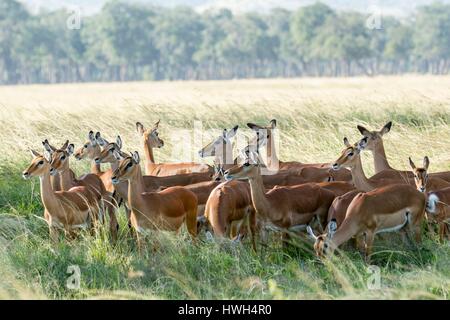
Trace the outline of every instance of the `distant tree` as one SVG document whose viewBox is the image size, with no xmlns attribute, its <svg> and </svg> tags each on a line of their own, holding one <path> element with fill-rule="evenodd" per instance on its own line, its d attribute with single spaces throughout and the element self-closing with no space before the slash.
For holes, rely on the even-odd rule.
<svg viewBox="0 0 450 320">
<path fill-rule="evenodd" d="M 425 64 L 425 69 L 429 70 L 434 73 L 445 73 L 449 71 L 450 65 L 450 6 L 439 3 L 435 3 L 429 6 L 419 8 L 415 21 L 413 22 L 414 34 L 414 53 L 417 58 L 424 60 Z"/>
<path fill-rule="evenodd" d="M 201 17 L 196 12 L 189 8 L 185 7 L 178 7 L 174 9 L 162 11 L 154 20 L 156 37 L 155 42 L 156 47 L 161 54 L 159 59 L 160 69 L 159 77 L 171 79 L 184 79 L 194 72 L 192 71 L 196 64 L 194 59 L 194 55 L 200 47 L 202 42 L 202 31 L 204 27 L 201 21 Z"/>
</svg>

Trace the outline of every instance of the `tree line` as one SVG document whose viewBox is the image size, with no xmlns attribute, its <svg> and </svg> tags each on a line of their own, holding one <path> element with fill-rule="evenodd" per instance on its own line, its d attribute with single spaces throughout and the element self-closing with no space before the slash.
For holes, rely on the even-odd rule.
<svg viewBox="0 0 450 320">
<path fill-rule="evenodd" d="M 164 8 L 114 1 L 108 2 L 98 14 L 81 18 L 80 28 L 68 27 L 69 12 L 62 10 L 32 14 L 20 3 L 15 0 L 0 0 L 0 84 L 50 83 L 94 81 L 221 79 L 267 77 L 336 76 L 417 73 L 448 74 L 450 69 L 450 5 L 437 3 L 419 8 L 412 16 L 402 19 L 386 16 L 379 17 L 378 26 L 371 27 L 367 20 L 372 17 L 356 12 L 341 12 L 319 3 L 291 11 L 276 8 L 268 14 L 249 13 L 236 15 L 226 9 L 198 13 L 188 7 Z"/>
</svg>

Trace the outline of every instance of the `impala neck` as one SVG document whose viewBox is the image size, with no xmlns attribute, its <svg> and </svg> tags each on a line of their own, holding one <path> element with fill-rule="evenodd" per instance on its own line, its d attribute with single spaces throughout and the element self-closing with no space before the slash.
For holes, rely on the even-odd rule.
<svg viewBox="0 0 450 320">
<path fill-rule="evenodd" d="M 101 164 L 97 164 L 94 160 L 96 158 L 100 156 L 101 154 L 101 150 L 99 146 L 97 144 L 96 146 L 95 152 L 94 154 L 90 160 L 91 160 L 91 167 L 90 172 L 94 174 L 98 174 L 102 173 L 101 168 Z"/>
<path fill-rule="evenodd" d="M 372 152 L 374 159 L 375 174 L 376 173 L 378 173 L 384 170 L 388 170 L 392 169 L 387 160 L 383 142 L 381 140 L 375 147 L 373 151 Z"/>
<path fill-rule="evenodd" d="M 271 212 L 270 206 L 271 207 L 270 203 L 267 198 L 265 192 L 262 176 L 259 174 L 254 177 L 250 178 L 249 177 L 249 181 L 251 193 L 251 197 L 253 205 L 256 210 L 261 217 L 267 219 Z"/>
<path fill-rule="evenodd" d="M 58 201 L 56 197 L 52 188 L 51 179 L 51 178 L 50 174 L 48 169 L 45 174 L 41 176 L 40 177 L 40 182 L 41 198 L 45 208 L 46 208 L 48 212 L 54 212 L 54 210 L 58 210 L 59 208 Z"/>
<path fill-rule="evenodd" d="M 370 182 L 366 176 L 363 169 L 360 155 L 358 155 L 355 161 L 355 162 L 354 166 L 350 168 L 352 177 L 353 183 L 357 189 L 366 192 L 370 191 L 374 189 L 374 187 Z"/>
<path fill-rule="evenodd" d="M 274 138 L 272 133 L 269 138 L 267 142 L 267 165 L 270 169 L 271 168 L 279 163 L 279 160 L 276 153 L 275 146 Z"/>
<path fill-rule="evenodd" d="M 155 164 L 154 154 L 153 153 L 153 149 L 147 141 L 144 141 L 144 150 L 146 158 L 146 163 L 149 164 Z"/>
<path fill-rule="evenodd" d="M 128 202 L 131 207 L 132 210 L 135 211 L 140 212 L 140 205 L 141 201 L 142 193 L 145 192 L 144 181 L 141 169 L 139 166 L 135 174 L 129 179 L 128 184 Z"/>
<path fill-rule="evenodd" d="M 91 160 L 91 167 L 90 172 L 94 174 L 98 174 L 102 173 L 101 169 L 101 165 L 96 163 L 94 160 Z"/>
<path fill-rule="evenodd" d="M 335 233 L 331 239 L 336 248 L 338 247 L 349 240 L 355 235 L 356 235 L 358 231 L 355 223 L 349 222 L 344 220 L 344 221 Z"/>
<path fill-rule="evenodd" d="M 215 157 L 214 162 L 220 164 L 224 169 L 225 170 L 229 169 L 234 166 L 234 161 L 235 161 L 232 156 L 232 147 L 230 143 L 223 143 L 222 146 L 221 154 L 216 154 Z"/>
<path fill-rule="evenodd" d="M 58 191 L 62 189 L 61 186 L 61 180 L 59 172 L 57 175 L 53 176 L 50 177 L 52 187 L 54 191 Z"/>
<path fill-rule="evenodd" d="M 68 166 L 64 170 L 59 172 L 60 180 L 61 191 L 66 191 L 73 187 L 74 185 L 75 176 L 72 170 L 69 169 Z"/>
</svg>

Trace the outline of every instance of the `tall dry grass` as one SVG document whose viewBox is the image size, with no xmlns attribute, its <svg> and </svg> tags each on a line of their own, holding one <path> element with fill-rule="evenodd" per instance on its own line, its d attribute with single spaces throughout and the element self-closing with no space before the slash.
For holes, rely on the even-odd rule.
<svg viewBox="0 0 450 320">
<path fill-rule="evenodd" d="M 265 123 L 276 117 L 280 131 L 279 159 L 312 162 L 335 160 L 343 147 L 342 138 L 346 135 L 352 142 L 360 137 L 355 125 L 362 124 L 370 128 L 380 127 L 390 120 L 394 123 L 391 131 L 385 138 L 385 147 L 392 166 L 408 170 L 408 155 L 417 161 L 425 155 L 431 157 L 431 171 L 450 170 L 450 77 L 423 77 L 410 76 L 342 79 L 290 79 L 202 82 L 177 82 L 16 86 L 0 88 L 0 245 L 3 249 L 0 256 L 0 273 L 8 275 L 0 286 L 0 298 L 185 298 L 278 298 L 440 298 L 447 299 L 450 290 L 449 245 L 437 243 L 435 237 L 428 237 L 419 250 L 411 250 L 398 241 L 380 240 L 373 260 L 382 270 L 382 289 L 372 291 L 367 288 L 367 267 L 357 253 L 351 251 L 326 264 L 317 263 L 311 251 L 311 242 L 299 241 L 299 248 L 283 251 L 275 235 L 271 246 L 254 255 L 247 244 L 235 247 L 228 243 L 206 242 L 194 247 L 184 232 L 178 236 L 169 234 L 155 235 L 149 242 L 159 243 L 161 250 L 143 257 L 138 256 L 128 233 L 122 212 L 120 242 L 111 248 L 106 230 L 96 237 L 84 235 L 74 242 L 62 242 L 55 247 L 50 244 L 42 214 L 38 182 L 21 181 L 20 174 L 30 160 L 27 148 L 42 150 L 41 141 L 46 138 L 58 146 L 68 139 L 78 147 L 85 141 L 89 130 L 100 131 L 109 140 L 120 134 L 124 142 L 124 150 L 143 150 L 134 128 L 137 120 L 148 126 L 161 118 L 160 135 L 167 144 L 154 152 L 158 161 L 199 160 L 195 151 L 221 130 L 239 124 L 241 134 L 251 136 L 251 132 L 244 127 L 247 122 Z M 80 265 L 83 277 L 80 291 L 66 288 L 67 266 L 73 264 Z M 193 140 L 192 128 L 195 121 L 201 121 L 204 128 L 216 130 L 204 134 L 202 141 Z M 88 171 L 89 163 L 70 160 L 79 174 Z M 370 156 L 366 155 L 363 160 L 368 174 L 373 171 Z M 179 146 L 191 142 L 190 150 L 180 150 Z"/>
</svg>

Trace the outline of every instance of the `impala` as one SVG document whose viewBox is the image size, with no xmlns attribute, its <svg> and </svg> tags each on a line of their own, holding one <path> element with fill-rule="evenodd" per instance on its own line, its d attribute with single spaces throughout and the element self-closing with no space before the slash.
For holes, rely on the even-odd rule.
<svg viewBox="0 0 450 320">
<path fill-rule="evenodd" d="M 353 183 L 358 190 L 365 191 L 369 191 L 379 187 L 385 186 L 391 184 L 405 184 L 414 185 L 413 181 L 405 177 L 401 178 L 394 172 L 387 178 L 380 178 L 378 179 L 373 177 L 367 178 L 364 172 L 362 165 L 360 154 L 367 142 L 367 138 L 364 138 L 354 145 L 351 145 L 345 137 L 344 139 L 344 143 L 346 147 L 342 152 L 340 157 L 335 162 L 333 165 L 333 169 L 337 170 L 341 167 L 346 167 L 350 169 L 352 175 Z M 447 182 L 439 178 L 428 178 L 427 188 L 430 190 L 437 190 L 442 188 L 448 186 Z"/>
<path fill-rule="evenodd" d="M 250 189 L 247 183 L 240 181 L 228 181 L 221 183 L 212 190 L 208 198 L 206 203 L 204 216 L 211 227 L 215 235 L 221 237 L 228 237 L 234 239 L 239 239 L 245 231 L 244 227 L 250 227 L 252 243 L 253 248 L 256 252 L 256 220 L 255 211 L 252 205 L 251 198 Z"/>
<path fill-rule="evenodd" d="M 59 230 L 63 230 L 70 236 L 74 235 L 76 229 L 84 228 L 90 226 L 90 222 L 98 216 L 101 204 L 98 195 L 89 188 L 82 186 L 75 186 L 66 191 L 54 191 L 51 186 L 50 173 L 51 168 L 49 155 L 44 156 L 33 150 L 31 151 L 33 159 L 30 165 L 23 173 L 23 178 L 28 179 L 35 177 L 40 177 L 40 183 L 41 197 L 44 207 L 44 217 L 48 224 L 49 228 L 50 238 L 55 242 L 58 240 Z"/>
<path fill-rule="evenodd" d="M 450 187 L 447 187 L 428 194 L 428 200 L 426 208 L 427 215 L 430 221 L 437 223 L 439 227 L 439 233 L 440 241 L 443 241 L 446 234 L 448 235 L 447 231 L 448 227 L 448 223 L 450 220 L 450 209 L 448 203 L 450 203 Z M 421 192 L 425 193 L 427 184 L 428 176 L 427 171 L 430 163 L 428 157 L 424 157 L 422 168 L 416 166 L 410 157 L 410 164 L 413 170 L 417 189 Z"/>
<path fill-rule="evenodd" d="M 387 178 L 392 177 L 392 171 L 397 172 L 397 178 L 406 178 L 413 179 L 413 175 L 411 171 L 407 171 L 397 170 L 391 167 L 387 159 L 387 156 L 384 147 L 383 136 L 390 131 L 393 122 L 389 122 L 378 131 L 371 131 L 360 125 L 357 126 L 358 129 L 363 136 L 367 138 L 367 144 L 365 149 L 371 151 L 374 157 L 375 173 L 374 178 Z M 440 178 L 446 181 L 450 182 L 450 170 L 445 172 L 429 173 L 430 177 L 435 177 Z"/>
<path fill-rule="evenodd" d="M 153 153 L 153 148 L 160 148 L 164 146 L 164 141 L 160 138 L 158 133 L 159 121 L 154 124 L 152 129 L 145 129 L 141 122 L 136 122 L 136 130 L 142 137 L 146 159 L 144 166 L 146 175 L 164 176 L 200 172 L 211 172 L 211 167 L 206 164 L 192 163 L 194 162 L 184 163 L 172 163 L 156 164 Z"/>
<path fill-rule="evenodd" d="M 167 187 L 176 186 L 182 186 L 194 184 L 202 182 L 210 182 L 211 178 L 211 174 L 207 172 L 199 173 L 182 174 L 170 176 L 143 176 L 144 186 L 145 184 L 145 190 L 150 191 L 155 191 L 163 189 Z M 113 170 L 117 170 L 120 161 L 129 156 L 127 154 L 121 151 L 122 143 L 120 136 L 117 137 L 116 142 L 109 142 L 102 137 L 98 132 L 96 138 L 98 144 L 104 148 L 96 159 L 95 157 L 95 162 L 99 164 L 104 163 L 110 163 Z M 128 181 L 124 181 L 114 185 L 114 190 L 116 191 L 117 197 L 122 199 L 125 201 L 124 206 L 128 219 L 130 216 L 130 211 L 127 204 L 128 194 Z M 204 192 L 204 188 L 193 188 L 191 189 L 200 193 Z M 206 203 L 200 203 L 201 207 Z M 212 186 L 208 187 L 212 190 Z M 200 207 L 199 210 L 204 209 Z"/>
<path fill-rule="evenodd" d="M 192 237 L 197 237 L 197 198 L 194 193 L 183 187 L 171 187 L 159 192 L 148 192 L 145 186 L 143 177 L 139 163 L 140 160 L 138 152 L 134 152 L 133 154 L 120 161 L 118 168 L 115 171 L 112 180 L 115 185 L 128 180 L 128 202 L 131 211 L 130 220 L 131 224 L 136 231 L 139 251 L 142 249 L 142 236 L 146 234 L 148 230 L 156 228 L 173 231 L 178 231 L 185 220 L 188 231 Z M 116 150 L 116 156 L 121 156 Z"/>
<path fill-rule="evenodd" d="M 329 175 L 330 163 L 324 163 L 308 164 L 294 161 L 288 162 L 280 161 L 277 156 L 275 146 L 274 131 L 276 128 L 277 123 L 275 119 L 270 121 L 269 126 L 262 126 L 248 122 L 247 126 L 254 131 L 262 133 L 267 136 L 266 153 L 267 155 L 266 164 L 269 169 L 274 170 L 304 171 L 303 175 L 305 176 L 309 175 L 309 179 L 311 182 L 324 181 Z M 335 180 L 344 181 L 351 181 L 351 175 L 346 168 L 333 173 Z"/>
<path fill-rule="evenodd" d="M 421 237 L 421 223 L 424 217 L 425 203 L 425 195 L 417 190 L 413 186 L 398 184 L 378 188 L 368 192 L 357 194 L 349 205 L 345 218 L 338 228 L 336 219 L 331 220 L 327 228 L 328 232 L 317 237 L 309 226 L 307 231 L 315 240 L 314 248 L 317 255 L 321 257 L 332 254 L 334 250 L 354 236 L 360 238 L 364 235 L 365 245 L 365 256 L 367 261 L 369 261 L 373 245 L 374 237 L 377 233 L 398 231 L 406 227 L 411 232 L 415 234 L 416 241 L 420 243 Z"/>
<path fill-rule="evenodd" d="M 225 179 L 229 180 L 236 179 L 248 180 L 250 186 L 252 202 L 258 216 L 263 222 L 281 231 L 283 240 L 288 238 L 288 231 L 304 228 L 316 218 L 320 225 L 326 221 L 328 209 L 332 202 L 335 196 L 333 192 L 320 187 L 316 184 L 312 183 L 303 184 L 295 186 L 279 186 L 274 188 L 267 192 L 265 191 L 259 165 L 255 155 L 251 154 L 250 159 L 246 163 L 232 167 L 225 172 Z"/>
<path fill-rule="evenodd" d="M 59 174 L 51 176 L 51 184 L 54 191 L 60 191 L 62 190 L 60 180 L 60 175 Z M 48 151 L 50 149 L 51 152 L 55 150 L 57 150 L 57 148 L 50 144 L 47 139 L 43 141 L 47 146 L 47 148 L 44 144 L 44 151 Z"/>
<path fill-rule="evenodd" d="M 103 204 L 102 209 L 106 209 L 110 218 L 110 231 L 113 240 L 116 240 L 119 226 L 117 220 L 113 203 L 114 203 L 112 196 L 106 189 L 101 179 L 96 174 L 86 174 L 77 179 L 70 167 L 69 160 L 74 151 L 74 145 L 67 140 L 65 144 L 59 149 L 50 148 L 47 139 L 42 143 L 51 156 L 50 169 L 50 173 L 53 177 L 59 173 L 61 189 L 65 191 L 76 186 L 83 186 L 89 188 L 94 193 L 100 196 Z M 102 220 L 102 215 L 99 219 Z"/>
</svg>

